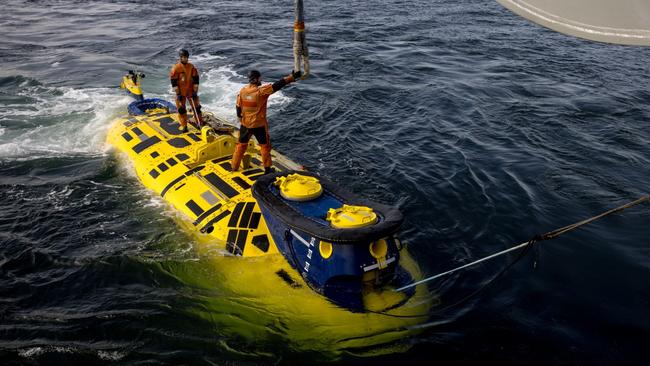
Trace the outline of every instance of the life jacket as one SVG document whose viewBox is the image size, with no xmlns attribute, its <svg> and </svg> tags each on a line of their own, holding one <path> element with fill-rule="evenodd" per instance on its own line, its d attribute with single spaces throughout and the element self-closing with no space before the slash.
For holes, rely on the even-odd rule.
<svg viewBox="0 0 650 366">
<path fill-rule="evenodd" d="M 198 77 L 198 70 L 190 63 L 183 64 L 179 62 L 172 67 L 170 74 L 170 79 L 174 80 L 175 78 L 178 82 L 178 85 L 180 94 L 186 97 L 191 96 L 194 92 L 194 84 L 193 79 Z"/>
<path fill-rule="evenodd" d="M 267 106 L 267 101 L 269 96 L 274 93 L 272 84 L 267 84 L 260 86 L 249 84 L 241 89 L 237 98 L 237 106 L 241 108 L 242 112 L 241 124 L 248 128 L 255 128 L 265 126 L 268 124 L 266 116 Z"/>
</svg>

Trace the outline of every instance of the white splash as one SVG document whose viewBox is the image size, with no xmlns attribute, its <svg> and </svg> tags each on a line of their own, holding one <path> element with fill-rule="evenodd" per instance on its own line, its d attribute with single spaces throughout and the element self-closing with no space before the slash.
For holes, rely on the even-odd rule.
<svg viewBox="0 0 650 366">
<path fill-rule="evenodd" d="M 207 54 L 198 54 L 196 55 L 192 55 L 190 56 L 191 60 L 191 62 L 197 65 L 197 68 L 201 62 L 202 63 L 203 63 L 207 61 L 220 60 L 222 60 L 226 58 L 224 56 Z"/>
<path fill-rule="evenodd" d="M 225 118 L 234 121 L 237 119 L 235 109 L 236 98 L 241 88 L 246 85 L 247 81 L 246 77 L 235 72 L 230 65 L 225 65 L 209 70 L 202 75 L 205 80 L 201 86 L 202 103 L 205 109 Z M 268 111 L 270 116 L 282 110 L 284 106 L 288 105 L 293 99 L 279 91 L 270 97 L 268 101 Z"/>
<path fill-rule="evenodd" d="M 95 155 L 102 154 L 105 137 L 111 121 L 123 111 L 130 100 L 117 90 L 105 88 L 78 89 L 36 86 L 21 89 L 17 94 L 34 101 L 30 104 L 10 104 L 0 114 L 0 119 L 3 123 L 0 139 L 0 158 L 15 160 L 28 160 L 42 157 L 84 155 Z"/>
<path fill-rule="evenodd" d="M 101 350 L 97 352 L 99 358 L 103 360 L 112 361 L 119 361 L 124 358 L 127 354 L 125 352 L 115 351 L 103 351 Z"/>
<path fill-rule="evenodd" d="M 5 104 L 0 111 L 0 160 L 29 160 L 47 157 L 73 156 L 86 155 L 93 156 L 104 155 L 108 150 L 105 143 L 106 135 L 114 119 L 125 114 L 127 105 L 133 101 L 119 89 L 103 88 L 91 88 L 77 89 L 68 87 L 28 86 L 18 89 L 17 95 L 33 102 Z M 198 65 L 201 75 L 200 96 L 204 111 L 208 111 L 232 121 L 236 121 L 235 103 L 238 92 L 247 82 L 246 78 L 235 71 L 231 65 L 218 65 L 224 57 L 216 55 L 201 54 L 194 56 L 195 61 L 216 66 Z M 293 100 L 280 91 L 269 98 L 269 115 L 276 113 Z M 170 88 L 164 95 L 146 95 L 173 100 L 172 92 Z"/>
</svg>

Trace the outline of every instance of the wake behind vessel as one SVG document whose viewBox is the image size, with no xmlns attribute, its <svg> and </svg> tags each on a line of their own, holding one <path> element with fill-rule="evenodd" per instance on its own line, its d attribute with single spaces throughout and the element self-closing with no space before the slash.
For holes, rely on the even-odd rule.
<svg viewBox="0 0 650 366">
<path fill-rule="evenodd" d="M 143 185 L 155 192 L 189 219 L 181 226 L 191 227 L 198 237 L 203 252 L 218 250 L 229 256 L 241 258 L 239 272 L 255 271 L 244 276 L 226 275 L 228 283 L 250 294 L 256 294 L 256 283 L 250 281 L 251 277 L 265 278 L 266 286 L 287 293 L 286 301 L 299 305 L 303 314 L 282 314 L 290 318 L 308 317 L 309 321 L 335 325 L 338 333 L 362 338 L 372 334 L 367 345 L 380 344 L 403 337 L 404 329 L 425 319 L 430 305 L 430 297 L 425 286 L 419 286 L 407 292 L 395 292 L 394 289 L 409 283 L 420 275 L 416 265 L 402 247 L 396 236 L 402 222 L 402 215 L 397 209 L 364 199 L 313 173 L 304 171 L 301 166 L 276 151 L 272 151 L 275 173 L 264 175 L 259 146 L 251 142 L 243 161 L 243 170 L 231 172 L 230 161 L 236 145 L 238 129 L 227 121 L 208 113 L 203 113 L 207 126 L 200 129 L 193 126 L 187 134 L 180 131 L 175 108 L 171 103 L 157 99 L 143 99 L 129 105 L 130 114 L 116 120 L 108 135 L 108 142 L 127 157 Z M 259 300 L 263 301 L 267 288 L 259 289 Z M 247 260 L 266 263 L 265 266 L 250 265 Z M 267 311 L 280 304 L 267 303 Z M 400 328 L 399 336 L 389 331 Z M 387 334 L 377 339 L 376 334 Z"/>
</svg>

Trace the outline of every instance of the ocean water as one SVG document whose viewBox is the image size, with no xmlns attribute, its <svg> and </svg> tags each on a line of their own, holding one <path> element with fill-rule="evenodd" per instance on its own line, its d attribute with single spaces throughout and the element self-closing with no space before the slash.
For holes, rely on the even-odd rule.
<svg viewBox="0 0 650 366">
<path fill-rule="evenodd" d="M 195 261 L 192 237 L 177 226 L 173 210 L 139 184 L 134 174 L 105 145 L 105 136 L 114 118 L 124 114 L 129 100 L 117 86 L 128 68 L 143 71 L 145 96 L 172 98 L 167 76 L 180 48 L 187 48 L 201 73 L 201 98 L 204 109 L 234 120 L 234 100 L 249 68 L 261 69 L 266 81 L 273 81 L 291 72 L 293 1 L 145 1 L 7 1 L 0 23 L 0 305 L 0 360 L 3 365 L 77 364 L 169 365 L 366 364 L 429 364 L 474 365 L 491 361 L 509 365 L 626 365 L 647 363 L 650 334 L 650 210 L 646 203 L 541 244 L 522 256 L 516 253 L 429 283 L 441 302 L 421 324 L 422 332 L 401 341 L 402 348 L 381 356 L 332 355 L 302 350 L 286 338 L 256 342 L 182 309 L 201 308 L 205 295 L 169 272 L 175 264 Z M 312 73 L 310 78 L 282 90 L 270 99 L 269 114 L 274 148 L 316 172 L 364 196 L 400 207 L 406 218 L 401 238 L 426 276 L 436 274 L 525 241 L 531 237 L 592 216 L 650 193 L 650 65 L 650 49 L 593 43 L 558 34 L 525 21 L 491 1 L 317 1 L 304 0 Z"/>
</svg>

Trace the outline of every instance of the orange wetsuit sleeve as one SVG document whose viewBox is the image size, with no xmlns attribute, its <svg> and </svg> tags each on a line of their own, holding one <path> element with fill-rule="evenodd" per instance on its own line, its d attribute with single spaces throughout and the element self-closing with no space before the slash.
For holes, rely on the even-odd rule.
<svg viewBox="0 0 650 366">
<path fill-rule="evenodd" d="M 270 95 L 274 93 L 275 92 L 272 84 L 267 84 L 263 85 L 258 89 L 261 96 Z"/>
<path fill-rule="evenodd" d="M 238 118 L 242 118 L 241 100 L 240 94 L 237 95 L 236 104 L 236 113 Z"/>
<path fill-rule="evenodd" d="M 172 87 L 177 87 L 178 85 L 178 78 L 179 78 L 176 65 L 174 65 L 171 70 L 170 73 L 170 79 Z"/>
<path fill-rule="evenodd" d="M 193 66 L 192 69 L 192 80 L 193 84 L 198 85 L 199 83 L 199 74 L 197 68 Z"/>
</svg>

